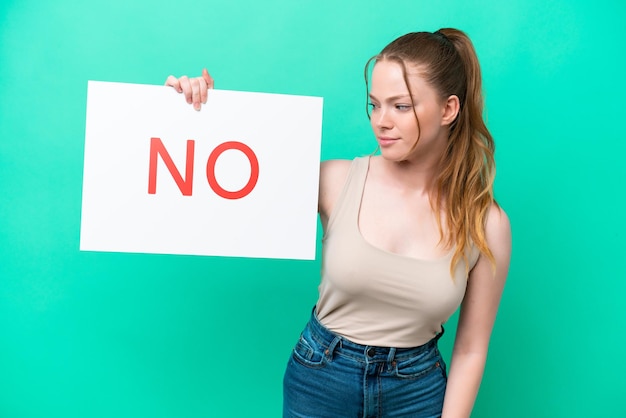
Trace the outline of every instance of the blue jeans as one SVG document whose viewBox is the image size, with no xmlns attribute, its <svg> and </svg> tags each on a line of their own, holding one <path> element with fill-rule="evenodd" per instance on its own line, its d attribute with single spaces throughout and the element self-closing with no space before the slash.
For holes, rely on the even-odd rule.
<svg viewBox="0 0 626 418">
<path fill-rule="evenodd" d="M 314 313 L 296 345 L 288 363 L 284 378 L 283 418 L 345 418 L 402 417 L 421 418 L 440 417 L 447 380 L 445 364 L 437 347 L 437 341 L 443 332 L 424 345 L 412 348 L 399 348 L 379 347 L 356 344 L 330 331 L 322 325 Z"/>
</svg>

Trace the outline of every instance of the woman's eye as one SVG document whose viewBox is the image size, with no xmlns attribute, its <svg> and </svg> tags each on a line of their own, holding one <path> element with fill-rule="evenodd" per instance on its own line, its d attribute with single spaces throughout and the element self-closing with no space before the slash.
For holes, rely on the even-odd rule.
<svg viewBox="0 0 626 418">
<path fill-rule="evenodd" d="M 373 110 L 377 108 L 377 105 L 374 103 L 369 103 L 368 106 Z"/>
<path fill-rule="evenodd" d="M 400 110 L 401 111 L 406 111 L 410 109 L 411 107 L 410 105 L 398 104 L 400 105 L 396 105 L 396 109 Z"/>
</svg>

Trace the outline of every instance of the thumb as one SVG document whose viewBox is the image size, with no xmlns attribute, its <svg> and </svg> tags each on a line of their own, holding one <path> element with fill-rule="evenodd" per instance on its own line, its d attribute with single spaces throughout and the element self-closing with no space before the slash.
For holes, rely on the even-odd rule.
<svg viewBox="0 0 626 418">
<path fill-rule="evenodd" d="M 209 89 L 214 88 L 214 81 L 213 79 L 208 72 L 206 68 L 205 67 L 202 71 L 202 77 L 206 83 Z"/>
</svg>

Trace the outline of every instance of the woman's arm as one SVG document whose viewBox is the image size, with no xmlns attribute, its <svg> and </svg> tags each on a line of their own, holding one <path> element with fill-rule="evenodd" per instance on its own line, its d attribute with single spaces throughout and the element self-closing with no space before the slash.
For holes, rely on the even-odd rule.
<svg viewBox="0 0 626 418">
<path fill-rule="evenodd" d="M 318 209 L 324 232 L 326 229 L 327 223 L 335 203 L 344 185 L 351 163 L 349 160 L 329 160 L 321 163 L 320 170 L 319 192 L 318 205 Z"/>
<path fill-rule="evenodd" d="M 465 418 L 470 417 L 483 374 L 492 330 L 508 271 L 511 252 L 511 233 L 509 220 L 505 212 L 494 204 L 491 209 L 486 224 L 486 237 L 488 245 L 496 260 L 495 278 L 490 261 L 482 255 L 470 273 L 465 296 L 461 308 L 450 368 L 444 403 L 442 418 Z"/>
</svg>

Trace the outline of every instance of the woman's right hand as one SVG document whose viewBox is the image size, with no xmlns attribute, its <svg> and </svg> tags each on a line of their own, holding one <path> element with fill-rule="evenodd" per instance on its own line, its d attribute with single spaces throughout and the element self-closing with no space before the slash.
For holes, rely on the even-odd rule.
<svg viewBox="0 0 626 418">
<path fill-rule="evenodd" d="M 206 69 L 203 69 L 200 77 L 189 78 L 186 76 L 181 76 L 179 79 L 171 75 L 166 80 L 165 85 L 173 87 L 178 93 L 183 93 L 187 103 L 192 104 L 195 110 L 200 110 L 202 104 L 206 104 L 207 98 L 207 91 L 214 87 L 214 81 Z"/>
</svg>

